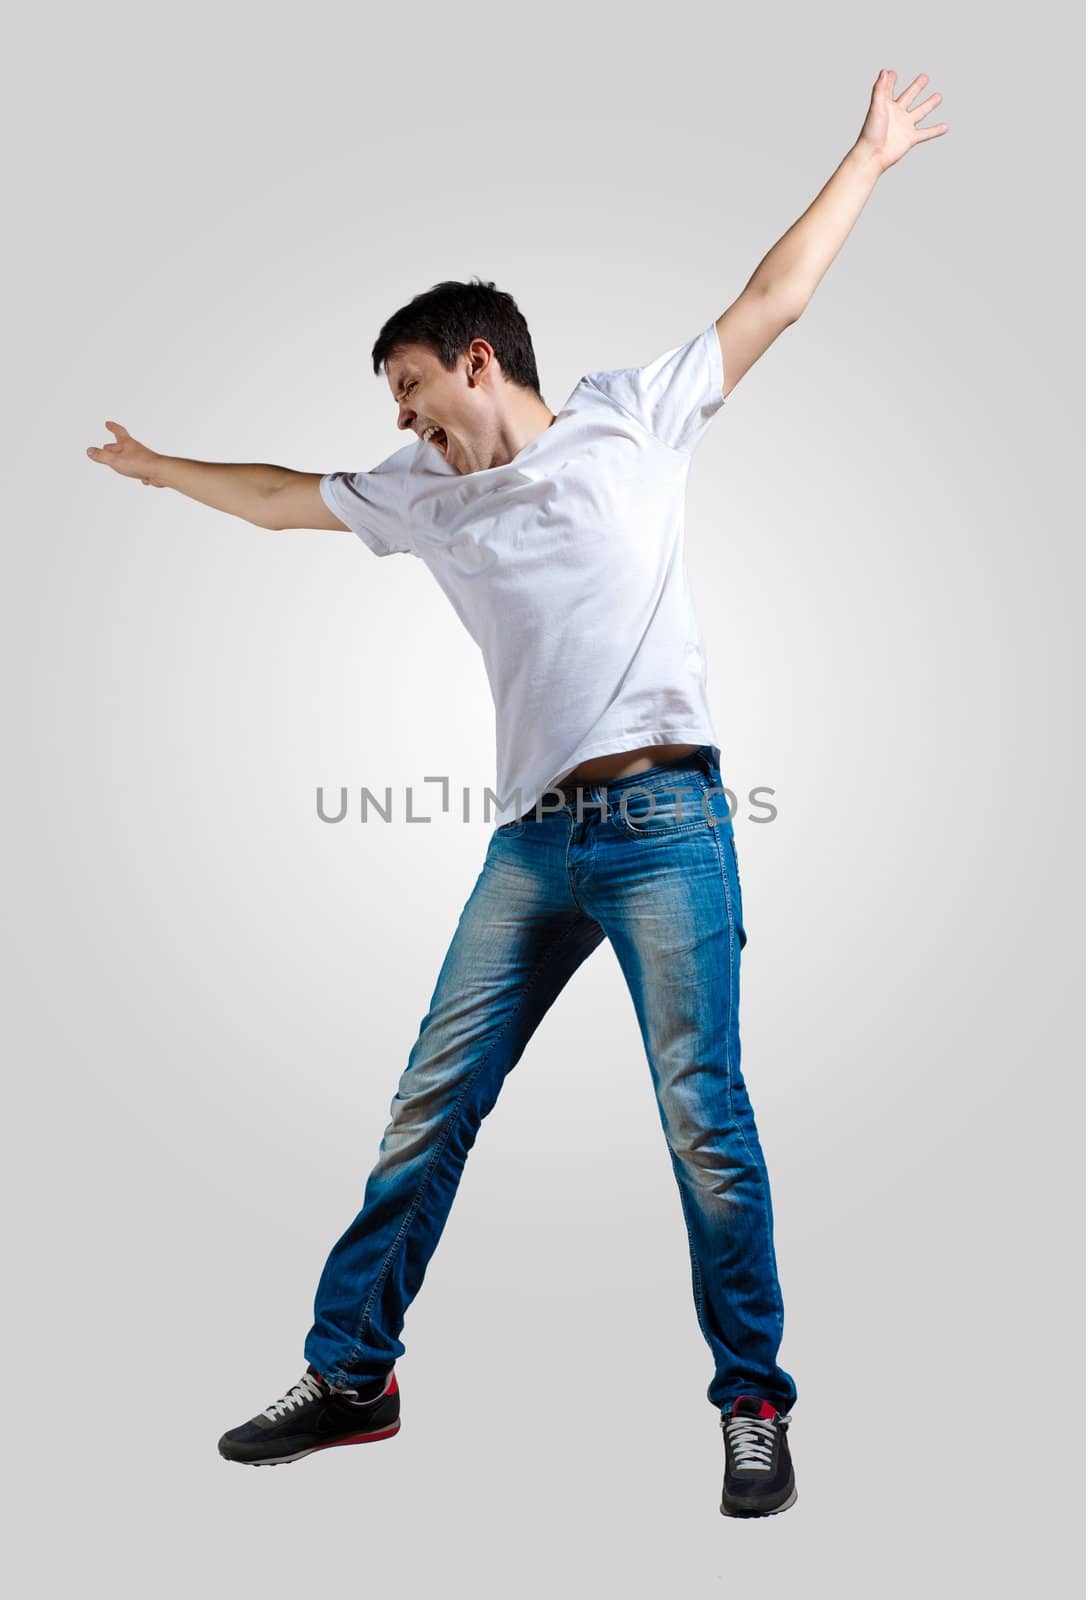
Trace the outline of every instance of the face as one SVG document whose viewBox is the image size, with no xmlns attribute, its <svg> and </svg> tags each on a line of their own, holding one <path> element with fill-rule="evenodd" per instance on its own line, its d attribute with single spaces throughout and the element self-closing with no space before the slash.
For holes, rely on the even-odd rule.
<svg viewBox="0 0 1086 1600">
<path fill-rule="evenodd" d="M 398 348 L 389 359 L 386 368 L 388 383 L 398 407 L 398 427 L 428 438 L 430 448 L 435 448 L 460 472 L 474 470 L 483 399 L 481 388 L 473 381 L 480 367 L 479 354 L 485 367 L 488 348 L 484 341 L 475 341 L 451 372 L 446 370 L 435 353 L 423 344 L 410 344 Z M 483 352 L 476 352 L 476 345 L 482 345 Z"/>
</svg>

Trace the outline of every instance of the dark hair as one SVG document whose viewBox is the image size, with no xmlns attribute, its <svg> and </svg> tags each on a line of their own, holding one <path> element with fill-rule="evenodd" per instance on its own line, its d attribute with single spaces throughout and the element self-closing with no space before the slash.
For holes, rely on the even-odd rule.
<svg viewBox="0 0 1086 1600">
<path fill-rule="evenodd" d="M 436 284 L 396 311 L 384 324 L 372 349 L 374 373 L 380 377 L 382 367 L 397 349 L 412 342 L 425 345 L 434 352 L 448 371 L 475 338 L 483 338 L 491 345 L 506 379 L 540 394 L 538 373 L 531 337 L 526 322 L 511 295 L 476 277 L 469 283 L 450 280 Z"/>
</svg>

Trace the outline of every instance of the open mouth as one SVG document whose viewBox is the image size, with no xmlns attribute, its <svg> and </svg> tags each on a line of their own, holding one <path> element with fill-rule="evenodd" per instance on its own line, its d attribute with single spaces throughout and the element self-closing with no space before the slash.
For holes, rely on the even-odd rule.
<svg viewBox="0 0 1086 1600">
<path fill-rule="evenodd" d="M 421 438 L 426 442 L 432 442 L 447 458 L 448 440 L 444 430 L 435 426 L 431 426 L 423 431 Z"/>
</svg>

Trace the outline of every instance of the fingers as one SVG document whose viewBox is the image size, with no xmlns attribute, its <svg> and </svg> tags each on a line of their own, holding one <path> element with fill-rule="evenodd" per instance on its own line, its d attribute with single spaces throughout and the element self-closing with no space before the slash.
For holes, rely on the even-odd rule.
<svg viewBox="0 0 1086 1600">
<path fill-rule="evenodd" d="M 942 94 L 935 91 L 918 105 L 910 108 L 910 102 L 929 81 L 928 74 L 920 73 L 894 100 L 894 105 L 907 113 L 915 125 L 942 102 Z M 897 75 L 889 69 L 884 69 L 879 75 L 875 86 L 876 92 L 881 88 L 892 98 Z M 918 141 L 948 132 L 949 124 L 941 124 L 925 129 L 915 128 Z"/>
<path fill-rule="evenodd" d="M 909 114 L 915 121 L 919 121 L 941 101 L 942 95 L 936 91 L 918 106 L 910 110 Z"/>
<path fill-rule="evenodd" d="M 123 453 L 125 444 L 133 442 L 127 429 L 117 422 L 106 420 L 105 427 L 115 434 L 116 438 L 113 442 L 100 447 L 88 447 L 86 453 L 90 459 L 97 461 L 103 461 L 107 464 L 113 464 L 110 458 Z"/>
<path fill-rule="evenodd" d="M 924 85 L 928 82 L 928 76 L 920 73 L 896 98 L 895 102 L 901 109 L 907 109 L 910 102 Z"/>
</svg>

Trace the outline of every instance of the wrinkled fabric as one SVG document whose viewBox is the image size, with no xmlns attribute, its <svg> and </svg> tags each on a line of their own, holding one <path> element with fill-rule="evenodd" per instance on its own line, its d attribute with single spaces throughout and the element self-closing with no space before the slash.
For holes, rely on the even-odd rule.
<svg viewBox="0 0 1086 1600">
<path fill-rule="evenodd" d="M 504 466 L 458 474 L 436 447 L 417 439 L 369 471 L 329 473 L 319 481 L 324 502 L 375 554 L 412 553 L 429 568 L 482 652 L 495 708 L 496 805 L 486 813 L 500 826 L 531 808 L 548 787 L 590 757 L 659 743 L 710 744 L 718 761 L 721 754 L 707 701 L 707 664 L 684 561 L 684 499 L 691 454 L 724 401 L 721 351 L 714 323 L 698 336 L 642 367 L 583 375 L 553 423 Z"/>
<path fill-rule="evenodd" d="M 578 969 L 606 940 L 611 945 L 633 1002 L 686 1226 L 695 1311 L 713 1366 L 706 1396 L 723 1414 L 741 1393 L 761 1396 L 785 1415 L 796 1401 L 796 1382 L 778 1362 L 785 1315 L 777 1271 L 769 1179 L 742 1067 L 739 1019 L 741 954 L 747 943 L 737 852 L 726 789 L 709 745 L 662 763 L 643 773 L 580 787 L 578 799 L 498 828 L 489 838 L 483 867 L 463 910 L 393 1099 L 375 1165 L 366 1182 L 359 1212 L 332 1248 L 318 1284 L 304 1357 L 332 1382 L 348 1386 L 384 1376 L 406 1352 L 401 1332 L 449 1216 L 470 1152 L 503 1087 L 545 1015 Z M 600 1184 L 612 1192 L 635 1180 L 611 1141 L 602 1136 L 596 1152 Z M 641 1326 L 632 1333 L 646 1360 L 646 1383 L 659 1383 L 675 1363 L 673 1350 L 654 1347 Z M 561 1321 L 564 1363 L 583 1346 L 577 1303 Z M 486 1365 L 487 1330 L 479 1325 L 476 1368 Z M 593 1044 L 584 1040 L 584 1071 L 591 1074 Z M 561 1183 L 562 1150 L 554 1153 L 554 1183 Z M 647 1278 L 639 1291 L 649 1301 L 657 1290 Z"/>
</svg>

